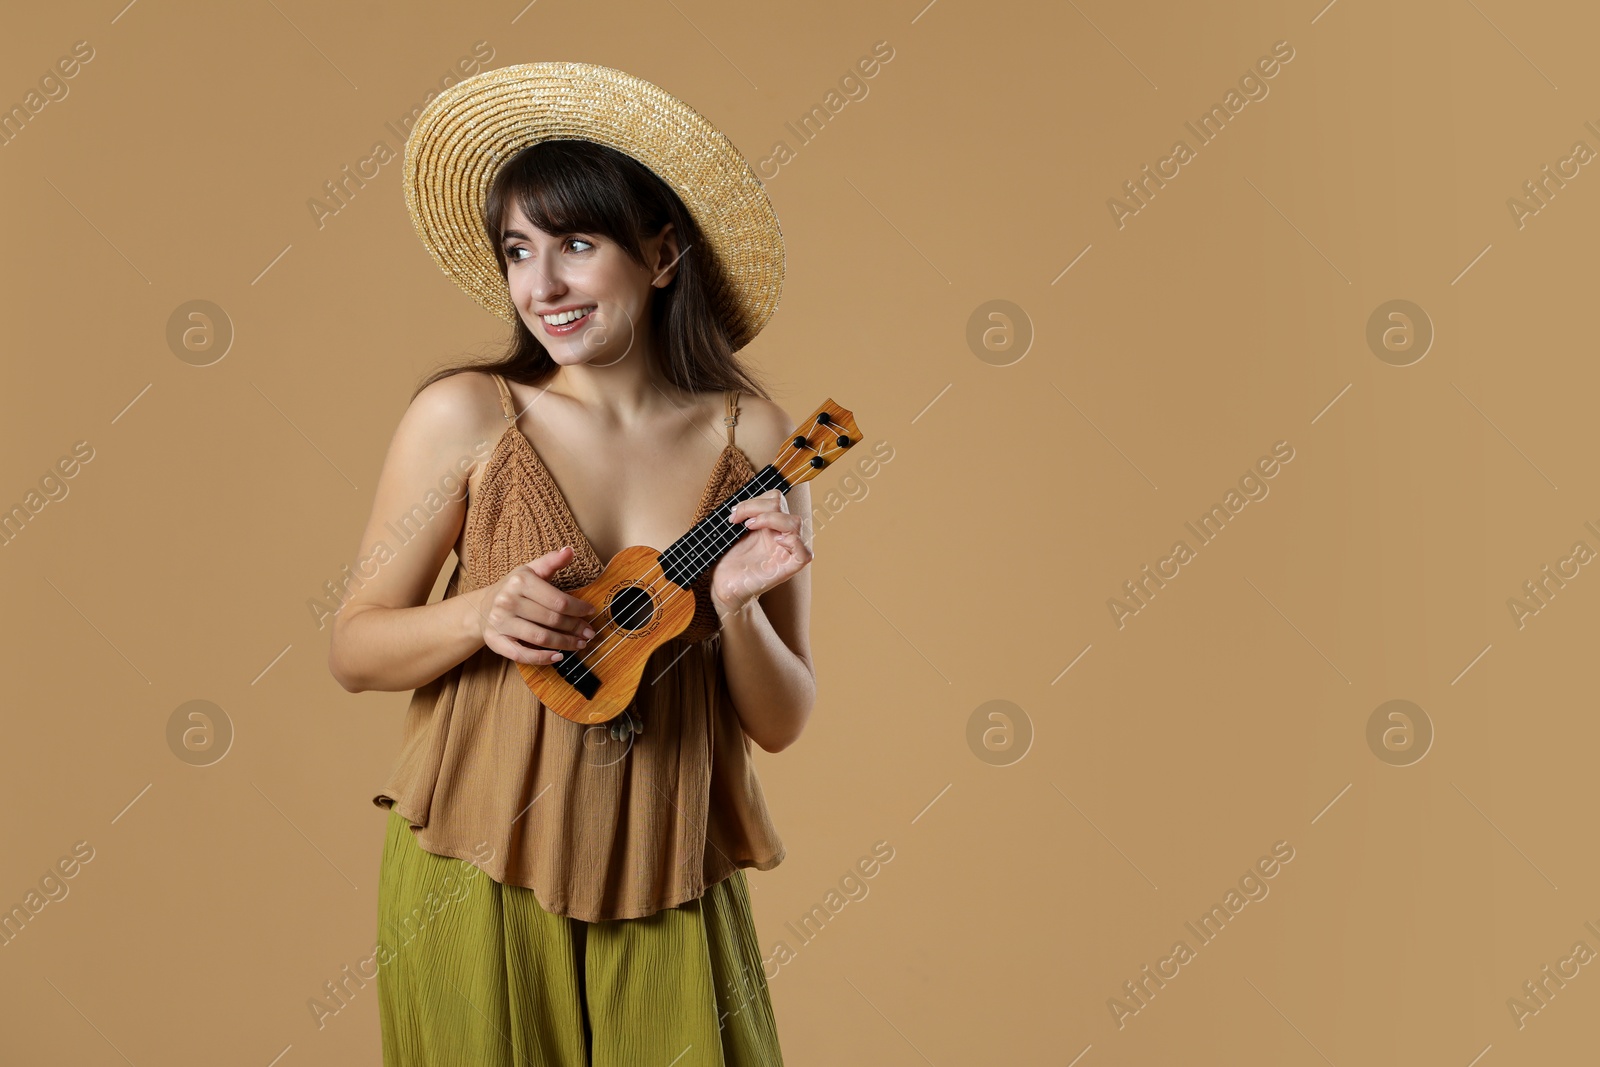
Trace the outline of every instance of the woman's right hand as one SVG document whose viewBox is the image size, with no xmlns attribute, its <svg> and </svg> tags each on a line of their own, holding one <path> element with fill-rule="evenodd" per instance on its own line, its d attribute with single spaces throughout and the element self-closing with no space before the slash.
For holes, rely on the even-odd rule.
<svg viewBox="0 0 1600 1067">
<path fill-rule="evenodd" d="M 487 647 L 513 661 L 535 665 L 549 665 L 561 658 L 561 650 L 583 649 L 595 632 L 587 620 L 598 610 L 596 606 L 556 588 L 547 579 L 570 562 L 574 554 L 571 546 L 564 546 L 515 568 L 488 590 L 481 606 L 485 622 L 482 636 Z"/>
</svg>

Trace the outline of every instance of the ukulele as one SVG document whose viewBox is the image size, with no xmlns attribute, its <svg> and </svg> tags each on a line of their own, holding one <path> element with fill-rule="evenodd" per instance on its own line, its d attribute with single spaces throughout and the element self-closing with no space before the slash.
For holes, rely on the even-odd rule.
<svg viewBox="0 0 1600 1067">
<path fill-rule="evenodd" d="M 728 522 L 728 514 L 736 503 L 779 488 L 785 495 L 794 486 L 810 480 L 861 439 L 852 414 L 829 399 L 801 424 L 807 431 L 792 438 L 770 463 L 664 551 L 638 545 L 618 551 L 595 581 L 568 593 L 600 608 L 590 621 L 596 635 L 583 650 L 563 650 L 563 658 L 550 665 L 516 664 L 522 678 L 539 700 L 565 719 L 584 724 L 604 723 L 617 717 L 630 705 L 637 691 L 647 659 L 659 647 L 685 630 L 693 620 L 695 605 L 690 585 L 709 570 L 749 529 Z"/>
</svg>

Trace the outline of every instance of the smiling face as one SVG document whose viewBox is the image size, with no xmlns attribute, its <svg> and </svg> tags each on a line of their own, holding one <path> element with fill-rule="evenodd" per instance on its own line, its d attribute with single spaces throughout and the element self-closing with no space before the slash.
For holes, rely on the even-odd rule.
<svg viewBox="0 0 1600 1067">
<path fill-rule="evenodd" d="M 508 288 L 521 319 L 559 365 L 608 365 L 625 357 L 636 344 L 648 344 L 650 290 L 666 286 L 672 280 L 677 256 L 677 241 L 670 224 L 659 234 L 643 241 L 645 265 L 634 260 L 623 247 L 604 235 L 589 233 L 550 234 L 531 224 L 520 208 L 512 205 L 502 233 Z"/>
</svg>

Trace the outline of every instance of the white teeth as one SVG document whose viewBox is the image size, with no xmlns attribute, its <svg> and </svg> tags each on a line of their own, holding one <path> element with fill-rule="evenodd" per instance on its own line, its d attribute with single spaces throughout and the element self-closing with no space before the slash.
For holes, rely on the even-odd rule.
<svg viewBox="0 0 1600 1067">
<path fill-rule="evenodd" d="M 541 316 L 546 323 L 557 326 L 567 324 L 587 315 L 594 310 L 593 306 L 560 313 Z"/>
</svg>

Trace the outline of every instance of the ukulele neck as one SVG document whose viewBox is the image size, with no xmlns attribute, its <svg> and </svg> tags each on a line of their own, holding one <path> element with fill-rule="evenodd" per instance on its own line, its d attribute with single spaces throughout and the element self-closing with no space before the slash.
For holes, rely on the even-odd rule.
<svg viewBox="0 0 1600 1067">
<path fill-rule="evenodd" d="M 716 507 L 712 512 L 659 554 L 657 559 L 665 576 L 680 588 L 686 588 L 712 567 L 748 530 L 745 526 L 728 523 L 729 512 L 739 502 L 778 489 L 786 495 L 792 484 L 782 476 L 775 465 L 769 464 L 752 479 Z"/>
</svg>

